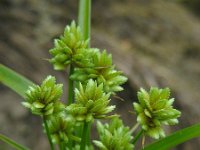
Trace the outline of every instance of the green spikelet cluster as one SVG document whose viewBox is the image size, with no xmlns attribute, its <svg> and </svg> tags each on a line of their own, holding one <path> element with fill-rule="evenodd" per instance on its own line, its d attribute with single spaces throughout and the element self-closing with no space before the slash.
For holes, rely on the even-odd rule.
<svg viewBox="0 0 200 150">
<path fill-rule="evenodd" d="M 54 69 L 57 70 L 63 70 L 70 64 L 77 65 L 82 67 L 83 66 L 88 65 L 87 62 L 87 55 L 89 55 L 91 54 L 87 52 L 85 55 L 85 48 L 87 47 L 88 41 L 82 40 L 82 35 L 79 27 L 77 27 L 74 21 L 73 21 L 70 26 L 66 26 L 66 27 L 64 31 L 64 35 L 59 38 L 60 39 L 55 39 L 54 46 L 54 48 L 49 51 L 52 56 L 52 57 L 50 60 L 50 62 L 54 65 Z"/>
<path fill-rule="evenodd" d="M 139 103 L 133 103 L 134 108 L 137 114 L 137 120 L 141 125 L 146 134 L 156 139 L 160 138 L 165 136 L 164 129 L 163 131 L 162 125 L 173 125 L 178 123 L 177 117 L 178 118 L 179 117 L 181 113 L 177 110 L 173 108 L 172 103 L 173 105 L 174 100 L 173 98 L 169 98 L 170 96 L 170 89 L 168 88 L 162 89 L 154 88 L 154 87 L 150 89 L 149 93 L 143 89 L 141 89 L 138 93 L 138 97 Z"/>
<path fill-rule="evenodd" d="M 55 81 L 56 83 L 55 77 L 49 76 L 42 82 L 41 86 L 37 85 L 30 86 L 26 93 L 26 97 L 25 99 L 26 101 L 22 103 L 23 105 L 31 110 L 33 114 L 40 115 L 48 116 L 54 113 L 57 113 L 63 110 L 64 109 L 64 105 L 59 101 L 62 94 L 62 84 L 56 84 Z"/>
<path fill-rule="evenodd" d="M 131 142 L 133 137 L 132 138 L 131 134 L 129 130 L 129 127 L 124 126 L 121 120 L 117 117 L 116 117 L 112 119 L 110 124 L 107 124 L 107 122 L 104 126 L 101 122 L 98 121 L 97 124 L 97 129 L 100 137 L 100 141 L 96 141 L 96 140 L 93 141 L 96 146 L 101 150 L 133 150 L 134 146 Z"/>
<path fill-rule="evenodd" d="M 98 84 L 99 84 L 103 83 L 104 87 L 104 91 L 114 93 L 123 90 L 123 88 L 119 85 L 121 85 L 127 81 L 127 77 L 123 76 L 121 71 L 117 71 L 112 63 L 112 55 L 110 54 L 106 54 L 108 53 L 104 50 L 103 52 L 98 51 L 94 53 L 93 57 L 91 57 L 92 67 L 84 68 L 80 68 L 76 69 L 74 73 L 71 77 L 71 79 L 79 81 L 83 83 L 87 83 L 88 80 L 92 78 L 92 79 L 96 80 Z"/>
<path fill-rule="evenodd" d="M 84 88 L 80 82 L 78 90 L 76 87 L 75 92 L 75 103 L 70 105 L 66 108 L 69 113 L 73 115 L 78 121 L 84 121 L 88 122 L 93 121 L 94 118 L 105 118 L 107 114 L 108 113 L 112 111 L 115 107 L 116 106 L 108 106 L 108 105 L 110 101 L 109 96 L 110 98 L 110 94 L 105 94 L 103 91 L 103 84 L 97 85 L 96 81 L 93 81 L 91 78 L 91 81 L 90 79 Z"/>
<path fill-rule="evenodd" d="M 49 133 L 50 131 L 51 137 L 53 142 L 57 144 L 66 143 L 68 143 L 69 139 L 73 139 L 77 141 L 81 141 L 80 140 L 79 138 L 74 136 L 73 133 L 74 131 L 75 121 L 72 117 L 68 116 L 66 118 L 66 115 L 55 115 L 57 116 L 52 116 L 48 121 Z"/>
<path fill-rule="evenodd" d="M 86 84 L 90 78 L 91 79 L 96 80 L 98 84 L 99 84 L 103 83 L 105 92 L 114 94 L 114 93 L 122 90 L 124 89 L 120 86 L 127 81 L 127 77 L 123 76 L 121 71 L 117 71 L 114 66 L 112 62 L 112 55 L 107 53 L 105 49 L 102 53 L 100 50 L 96 48 L 87 48 L 88 40 L 82 40 L 82 35 L 79 27 L 76 26 L 75 22 L 72 22 L 71 25 L 66 27 L 64 33 L 65 34 L 58 39 L 55 39 L 54 46 L 54 48 L 53 48 L 49 51 L 52 56 L 50 60 L 50 62 L 54 65 L 54 69 L 57 70 L 63 70 L 67 68 L 70 63 L 75 69 L 74 73 L 69 77 L 73 80 L 83 82 L 81 83 Z"/>
</svg>

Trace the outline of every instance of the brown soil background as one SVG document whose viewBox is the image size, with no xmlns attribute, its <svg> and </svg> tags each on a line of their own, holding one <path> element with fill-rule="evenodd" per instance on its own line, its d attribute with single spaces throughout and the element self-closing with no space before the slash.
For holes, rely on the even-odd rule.
<svg viewBox="0 0 200 150">
<path fill-rule="evenodd" d="M 92 9 L 92 46 L 107 50 L 113 54 L 114 62 L 119 69 L 124 71 L 130 80 L 124 85 L 125 91 L 119 93 L 119 96 L 125 99 L 125 102 L 114 100 L 113 101 L 118 107 L 116 111 L 122 114 L 125 123 L 131 125 L 135 123 L 135 115 L 128 112 L 132 110 L 132 103 L 136 100 L 136 92 L 140 87 L 149 88 L 150 86 L 169 87 L 173 90 L 172 96 L 176 98 L 175 107 L 181 110 L 182 114 L 179 125 L 165 129 L 169 132 L 191 125 L 200 121 L 200 93 L 199 95 L 200 84 L 200 22 L 198 17 L 178 3 L 168 0 L 93 0 Z M 59 82 L 67 83 L 67 72 L 55 72 L 52 67 L 44 58 L 50 58 L 48 51 L 53 45 L 53 39 L 63 33 L 64 26 L 77 18 L 77 0 L 42 0 L 38 1 L 34 0 L 0 0 L 0 63 L 6 65 L 27 77 L 37 83 L 39 83 L 49 74 L 57 76 Z M 48 144 L 42 132 L 41 123 L 40 119 L 31 115 L 20 103 L 23 99 L 0 83 L 0 132 L 31 148 L 33 150 L 48 150 Z M 200 139 L 198 138 L 177 146 L 176 150 L 198 150 L 200 145 Z M 0 150 L 10 150 L 11 148 L 0 141 Z M 67 87 L 63 88 L 66 91 Z M 67 93 L 62 98 L 66 97 Z"/>
</svg>

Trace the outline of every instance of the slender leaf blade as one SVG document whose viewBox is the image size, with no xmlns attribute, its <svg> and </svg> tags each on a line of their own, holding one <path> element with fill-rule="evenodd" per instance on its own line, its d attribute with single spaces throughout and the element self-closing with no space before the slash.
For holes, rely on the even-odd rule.
<svg viewBox="0 0 200 150">
<path fill-rule="evenodd" d="M 25 92 L 31 84 L 32 86 L 33 84 L 33 82 L 32 82 L 26 78 L 19 74 L 7 67 L 2 64 L 0 64 L 0 82 L 2 82 L 2 83 L 10 88 L 23 97 L 25 96 Z"/>
<path fill-rule="evenodd" d="M 17 143 L 11 139 L 1 134 L 0 135 L 0 140 L 1 140 L 6 143 L 8 144 L 17 150 L 29 150 L 29 149 Z"/>
<path fill-rule="evenodd" d="M 191 139 L 198 137 L 200 137 L 200 124 L 195 124 L 195 125 L 185 128 L 174 133 L 166 137 L 151 144 L 146 146 L 143 150 L 155 150 L 157 149 L 162 150 L 166 150 L 174 147 L 179 144 L 183 143 Z"/>
</svg>

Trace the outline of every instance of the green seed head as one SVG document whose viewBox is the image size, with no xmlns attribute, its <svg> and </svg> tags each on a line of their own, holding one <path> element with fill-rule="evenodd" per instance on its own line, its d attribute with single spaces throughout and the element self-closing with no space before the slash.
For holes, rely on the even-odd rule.
<svg viewBox="0 0 200 150">
<path fill-rule="evenodd" d="M 69 116 L 63 115 L 63 113 L 59 115 L 57 115 L 51 116 L 49 120 L 48 121 L 48 125 L 50 134 L 53 142 L 57 144 L 63 143 L 68 143 L 69 139 L 80 141 L 80 139 L 79 138 L 74 136 L 73 133 L 75 124 L 75 120 L 71 117 Z"/>
<path fill-rule="evenodd" d="M 105 94 L 103 91 L 103 84 L 99 85 L 98 86 L 95 80 L 94 82 L 91 78 L 91 80 L 89 80 L 85 87 L 80 83 L 78 89 L 75 89 L 75 98 L 76 102 L 67 107 L 67 111 L 74 116 L 77 120 L 82 121 L 86 121 L 88 122 L 93 121 L 94 118 L 103 118 L 107 117 L 107 113 L 111 112 L 115 107 L 116 106 L 108 106 L 108 105 L 110 101 L 109 96 L 110 98 L 110 94 Z"/>
<path fill-rule="evenodd" d="M 95 140 L 93 141 L 96 146 L 101 150 L 133 150 L 134 146 L 131 142 L 133 138 L 131 135 L 131 132 L 129 131 L 129 127 L 124 126 L 124 125 L 121 120 L 117 117 L 116 117 L 111 120 L 110 124 L 107 124 L 107 123 L 103 125 L 102 123 L 98 121 L 97 124 L 97 129 L 100 137 L 100 141 Z"/>
<path fill-rule="evenodd" d="M 92 67 L 84 68 L 80 68 L 76 69 L 74 73 L 71 77 L 71 79 L 75 80 L 80 81 L 83 83 L 87 83 L 90 78 L 91 80 L 91 78 L 97 81 L 98 85 L 99 84 L 103 83 L 103 87 L 104 91 L 108 93 L 108 92 L 113 93 L 123 90 L 124 89 L 120 86 L 127 81 L 127 77 L 123 76 L 121 71 L 117 71 L 112 63 L 112 56 L 111 54 L 107 54 L 105 50 L 103 52 L 97 51 L 96 53 L 92 53 L 95 54 L 90 59 L 92 65 L 93 63 Z"/>
<path fill-rule="evenodd" d="M 31 110 L 33 114 L 40 115 L 48 116 L 54 113 L 60 112 L 60 111 L 64 109 L 64 105 L 59 101 L 62 94 L 62 84 L 56 84 L 55 77 L 49 76 L 42 82 L 41 86 L 37 85 L 34 85 L 30 87 L 29 88 L 26 92 L 26 97 L 25 99 L 26 101 L 22 103 L 23 105 Z"/>
<path fill-rule="evenodd" d="M 133 103 L 134 108 L 137 114 L 137 120 L 141 125 L 146 134 L 156 139 L 160 138 L 165 136 L 164 129 L 163 131 L 162 125 L 173 125 L 178 123 L 178 122 L 177 118 L 181 116 L 181 112 L 173 108 L 172 103 L 173 105 L 174 99 L 170 97 L 170 88 L 160 89 L 153 87 L 152 87 L 149 92 L 148 92 L 143 89 L 141 89 L 138 93 L 138 97 L 139 103 Z"/>
<path fill-rule="evenodd" d="M 50 62 L 54 65 L 54 69 L 57 70 L 63 70 L 70 64 L 78 65 L 84 66 L 87 59 L 82 59 L 87 55 L 83 55 L 87 46 L 88 42 L 88 40 L 83 40 L 80 28 L 76 26 L 75 22 L 73 21 L 70 26 L 66 26 L 64 33 L 65 34 L 58 39 L 55 39 L 54 46 L 55 47 L 49 50 L 51 51 L 49 51 L 52 56 L 52 59 L 51 57 Z"/>
</svg>

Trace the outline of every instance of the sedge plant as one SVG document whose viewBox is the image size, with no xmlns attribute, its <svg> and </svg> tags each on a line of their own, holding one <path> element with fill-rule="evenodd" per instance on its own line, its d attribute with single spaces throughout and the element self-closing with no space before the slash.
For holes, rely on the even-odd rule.
<svg viewBox="0 0 200 150">
<path fill-rule="evenodd" d="M 156 140 L 156 142 L 147 146 L 144 145 L 144 149 L 149 150 L 158 148 L 163 149 L 167 149 L 195 137 L 200 136 L 200 124 L 178 131 L 178 132 L 166 137 L 164 130 L 164 125 L 173 125 L 178 124 L 178 119 L 182 113 L 173 107 L 174 98 L 171 98 L 169 88 L 164 88 L 152 87 L 148 90 L 141 88 L 137 94 L 138 99 L 132 104 L 137 118 L 135 126 L 129 127 L 124 124 L 119 114 L 112 113 L 116 106 L 110 104 L 111 98 L 118 92 L 124 90 L 122 86 L 128 79 L 124 74 L 115 67 L 112 60 L 112 55 L 105 50 L 101 50 L 90 46 L 90 28 L 91 0 L 80 0 L 78 24 L 74 21 L 67 25 L 62 35 L 54 41 L 54 46 L 49 51 L 51 57 L 49 60 L 55 70 L 68 70 L 68 96 L 63 103 L 61 100 L 63 83 L 57 83 L 56 78 L 50 75 L 45 78 L 39 86 L 0 64 L 0 81 L 14 90 L 24 98 L 23 104 L 31 113 L 40 117 L 43 121 L 44 132 L 47 136 L 51 150 L 57 149 L 64 150 L 92 150 L 96 149 L 103 150 L 133 150 L 140 137 L 148 136 Z M 13 147 L 20 150 L 24 150 L 28 149 L 5 136 L 0 134 L 0 139 L 9 144 Z M 99 138 L 92 140 L 90 137 L 92 124 L 96 124 Z M 108 123 L 101 123 L 105 118 Z M 179 136 L 181 133 L 182 137 Z M 140 130 L 135 129 L 140 128 Z"/>
</svg>

